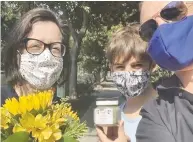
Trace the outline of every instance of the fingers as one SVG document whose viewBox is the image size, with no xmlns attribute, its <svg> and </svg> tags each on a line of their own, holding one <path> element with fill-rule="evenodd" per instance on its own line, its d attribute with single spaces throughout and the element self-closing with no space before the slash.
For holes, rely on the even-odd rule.
<svg viewBox="0 0 193 142">
<path fill-rule="evenodd" d="M 101 142 L 109 142 L 108 138 L 107 137 L 101 129 L 97 126 L 96 129 L 98 136 Z"/>
<path fill-rule="evenodd" d="M 118 136 L 118 126 L 114 126 L 112 129 L 112 140 L 116 139 Z"/>
<path fill-rule="evenodd" d="M 107 135 L 108 131 L 108 127 L 101 127 L 103 128 L 103 132 Z"/>
<path fill-rule="evenodd" d="M 129 138 L 127 135 L 126 135 L 127 142 L 131 142 L 130 136 Z"/>
<path fill-rule="evenodd" d="M 118 137 L 122 137 L 125 136 L 124 127 L 124 122 L 121 120 L 119 124 L 118 131 Z"/>
</svg>

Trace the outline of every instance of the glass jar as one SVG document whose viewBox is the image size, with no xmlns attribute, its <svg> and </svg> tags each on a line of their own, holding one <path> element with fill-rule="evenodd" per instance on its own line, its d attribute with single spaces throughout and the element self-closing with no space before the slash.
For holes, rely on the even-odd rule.
<svg viewBox="0 0 193 142">
<path fill-rule="evenodd" d="M 104 126 L 117 126 L 120 120 L 121 116 L 120 109 L 118 105 L 119 105 L 119 101 L 117 100 L 97 100 L 96 102 L 96 106 L 97 106 L 94 110 L 94 121 L 95 125 Z"/>
</svg>

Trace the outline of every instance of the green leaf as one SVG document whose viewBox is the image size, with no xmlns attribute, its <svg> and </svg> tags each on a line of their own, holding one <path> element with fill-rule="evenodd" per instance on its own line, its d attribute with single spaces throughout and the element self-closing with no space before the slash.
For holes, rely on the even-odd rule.
<svg viewBox="0 0 193 142">
<path fill-rule="evenodd" d="M 17 132 L 11 135 L 4 141 L 2 142 L 28 142 L 29 138 L 29 133 L 25 132 Z"/>
<path fill-rule="evenodd" d="M 63 136 L 61 140 L 58 141 L 61 142 L 77 142 L 79 141 L 69 136 Z"/>
</svg>

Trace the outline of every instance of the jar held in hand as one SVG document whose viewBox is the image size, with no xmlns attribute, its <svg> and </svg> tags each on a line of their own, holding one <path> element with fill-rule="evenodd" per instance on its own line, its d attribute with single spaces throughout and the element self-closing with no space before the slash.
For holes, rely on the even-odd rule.
<svg viewBox="0 0 193 142">
<path fill-rule="evenodd" d="M 96 103 L 97 106 L 94 110 L 94 121 L 95 125 L 102 126 L 117 126 L 120 120 L 121 115 L 120 110 L 118 105 L 118 103 L 119 105 L 118 100 L 113 100 L 108 99 L 104 100 L 97 100 Z"/>
</svg>

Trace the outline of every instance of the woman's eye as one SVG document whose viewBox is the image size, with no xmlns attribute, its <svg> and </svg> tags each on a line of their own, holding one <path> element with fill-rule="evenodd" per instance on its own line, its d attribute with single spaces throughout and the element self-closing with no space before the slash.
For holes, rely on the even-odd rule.
<svg viewBox="0 0 193 142">
<path fill-rule="evenodd" d="M 42 46 L 39 44 L 28 44 L 27 46 L 30 48 L 37 48 Z"/>
<path fill-rule="evenodd" d="M 61 45 L 54 44 L 56 45 L 52 45 L 52 50 L 56 51 L 61 52 Z"/>
<path fill-rule="evenodd" d="M 51 49 L 53 50 L 60 51 L 60 48 L 55 47 L 53 48 Z"/>
</svg>

